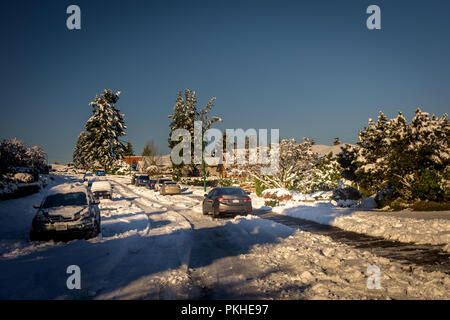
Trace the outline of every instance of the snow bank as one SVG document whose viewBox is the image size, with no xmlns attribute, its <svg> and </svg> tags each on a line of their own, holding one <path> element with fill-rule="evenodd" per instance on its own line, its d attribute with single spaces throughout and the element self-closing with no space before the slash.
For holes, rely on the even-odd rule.
<svg viewBox="0 0 450 320">
<path fill-rule="evenodd" d="M 406 216 L 396 215 L 386 212 L 363 211 L 352 208 L 344 208 L 338 207 L 329 202 L 296 202 L 290 201 L 283 204 L 272 209 L 276 213 L 313 221 L 338 227 L 345 230 L 381 237 L 391 240 L 397 240 L 401 242 L 411 242 L 419 244 L 426 244 L 445 245 L 444 250 L 450 251 L 450 214 L 448 219 L 421 219 L 413 218 Z"/>
<path fill-rule="evenodd" d="M 363 211 L 357 211 L 349 215 L 339 216 L 331 224 L 345 230 L 368 234 L 373 236 L 377 236 L 392 240 L 397 240 L 403 242 L 412 242 L 420 244 L 441 244 L 445 245 L 445 250 L 450 252 L 450 214 L 448 219 L 421 219 L 393 216 L 388 213 L 371 212 Z"/>
</svg>

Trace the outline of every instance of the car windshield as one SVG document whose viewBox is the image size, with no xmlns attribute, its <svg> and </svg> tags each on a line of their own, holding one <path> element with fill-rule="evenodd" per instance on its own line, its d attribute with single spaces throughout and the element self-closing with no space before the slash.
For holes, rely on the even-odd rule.
<svg viewBox="0 0 450 320">
<path fill-rule="evenodd" d="M 147 176 L 140 176 L 139 179 L 144 180 L 149 180 L 149 177 Z"/>
<path fill-rule="evenodd" d="M 174 182 L 167 182 L 164 184 L 169 185 L 176 185 L 176 183 Z"/>
<path fill-rule="evenodd" d="M 47 196 L 41 208 L 48 208 L 64 206 L 76 206 L 87 205 L 86 193 L 81 192 L 75 192 L 71 193 L 63 193 L 51 195 Z"/>
<path fill-rule="evenodd" d="M 237 188 L 224 188 L 222 189 L 218 189 L 218 191 L 217 195 L 247 195 L 244 190 Z"/>
</svg>

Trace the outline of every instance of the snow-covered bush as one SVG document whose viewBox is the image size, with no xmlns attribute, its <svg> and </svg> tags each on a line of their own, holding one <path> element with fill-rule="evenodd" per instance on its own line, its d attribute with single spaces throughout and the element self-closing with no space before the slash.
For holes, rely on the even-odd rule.
<svg viewBox="0 0 450 320">
<path fill-rule="evenodd" d="M 9 172 L 17 172 L 16 168 L 21 168 L 19 167 L 34 169 L 38 172 L 44 172 L 46 167 L 46 154 L 40 147 L 35 146 L 28 148 L 24 145 L 23 141 L 13 138 L 15 139 L 4 139 L 0 141 L 0 175 Z"/>
<path fill-rule="evenodd" d="M 279 153 L 278 172 L 274 175 L 264 175 L 261 170 L 261 166 L 257 166 L 253 165 L 243 166 L 242 170 L 250 173 L 251 176 L 261 182 L 261 184 L 269 188 L 302 189 L 311 182 L 315 168 L 318 162 L 319 156 L 311 150 L 312 142 L 307 139 L 303 139 L 302 143 L 298 143 L 293 139 L 283 139 L 279 144 Z"/>
<path fill-rule="evenodd" d="M 309 187 L 310 192 L 321 191 L 327 191 L 332 190 L 337 187 L 340 180 L 342 176 L 341 171 L 342 170 L 338 162 L 333 157 L 333 153 L 331 152 L 328 154 L 321 158 L 313 174 L 311 185 Z"/>
<path fill-rule="evenodd" d="M 351 172 L 353 166 L 357 184 L 363 189 L 372 194 L 391 186 L 403 200 L 410 201 L 417 199 L 430 200 L 448 201 L 449 197 L 447 180 L 450 164 L 450 151 L 449 147 L 450 133 L 450 125 L 446 114 L 440 118 L 417 109 L 412 120 L 409 124 L 400 112 L 395 119 L 388 119 L 381 111 L 376 123 L 369 118 L 369 126 L 360 131 L 356 148 L 345 149 L 340 158 L 346 160 L 350 159 L 350 163 L 340 162 L 344 169 Z"/>
<path fill-rule="evenodd" d="M 281 188 L 277 188 L 273 189 L 267 189 L 262 192 L 263 199 L 264 198 L 275 199 L 280 201 L 289 200 L 292 198 L 292 192 L 288 190 Z"/>
</svg>

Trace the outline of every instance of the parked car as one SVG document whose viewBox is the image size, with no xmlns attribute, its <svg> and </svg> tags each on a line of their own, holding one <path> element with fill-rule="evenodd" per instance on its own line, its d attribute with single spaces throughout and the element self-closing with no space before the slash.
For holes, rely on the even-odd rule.
<svg viewBox="0 0 450 320">
<path fill-rule="evenodd" d="M 138 175 L 137 177 L 136 175 L 135 185 L 138 186 L 147 186 L 150 180 L 148 175 Z"/>
<path fill-rule="evenodd" d="M 155 191 L 159 191 L 162 185 L 166 182 L 170 182 L 172 180 L 170 179 L 158 179 L 156 183 L 155 184 Z"/>
<path fill-rule="evenodd" d="M 150 180 L 149 179 L 148 188 L 151 189 L 155 189 L 155 185 L 157 181 L 158 180 L 152 180 L 154 179 Z"/>
<path fill-rule="evenodd" d="M 220 187 L 212 189 L 209 193 L 204 195 L 202 210 L 204 215 L 211 213 L 215 218 L 223 214 L 231 213 L 246 214 L 252 211 L 252 206 L 251 199 L 243 189 L 236 187 Z"/>
<path fill-rule="evenodd" d="M 180 194 L 181 192 L 181 187 L 175 182 L 171 181 L 167 181 L 162 184 L 159 190 L 160 194 L 163 195 L 167 195 Z"/>
<path fill-rule="evenodd" d="M 105 199 L 112 199 L 112 188 L 111 184 L 107 181 L 94 181 L 91 187 L 91 191 L 95 199 L 98 200 L 102 198 Z"/>
<path fill-rule="evenodd" d="M 49 239 L 60 236 L 80 237 L 87 238 L 93 237 L 100 233 L 100 211 L 98 207 L 98 202 L 93 198 L 92 194 L 86 186 L 79 184 L 75 185 L 71 184 L 63 184 L 50 189 L 47 196 L 43 200 L 41 204 L 33 206 L 38 210 L 32 222 L 32 226 L 30 232 L 30 240 L 32 241 Z"/>
<path fill-rule="evenodd" d="M 104 170 L 96 170 L 96 176 L 106 176 L 106 174 Z"/>
</svg>

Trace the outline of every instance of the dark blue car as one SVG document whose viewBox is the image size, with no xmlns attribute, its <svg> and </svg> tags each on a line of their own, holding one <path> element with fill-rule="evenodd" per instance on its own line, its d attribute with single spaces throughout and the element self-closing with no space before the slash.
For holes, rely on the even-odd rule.
<svg viewBox="0 0 450 320">
<path fill-rule="evenodd" d="M 96 172 L 96 176 L 105 176 L 106 174 L 104 170 L 97 170 Z"/>
<path fill-rule="evenodd" d="M 136 175 L 135 185 L 138 186 L 147 186 L 150 180 L 148 175 L 138 175 L 137 177 Z"/>
</svg>

